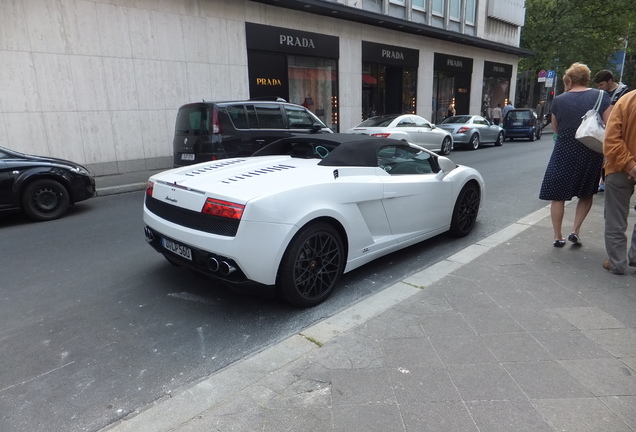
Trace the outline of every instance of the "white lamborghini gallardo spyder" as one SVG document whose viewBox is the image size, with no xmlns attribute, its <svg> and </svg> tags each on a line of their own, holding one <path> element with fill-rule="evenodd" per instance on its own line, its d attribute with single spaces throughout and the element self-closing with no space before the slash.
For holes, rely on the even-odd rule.
<svg viewBox="0 0 636 432">
<path fill-rule="evenodd" d="M 484 193 L 484 180 L 475 169 L 457 165 L 447 158 L 403 141 L 352 134 L 318 134 L 285 138 L 267 145 L 252 156 L 212 161 L 162 172 L 149 178 L 145 197 L 144 216 L 146 241 L 174 265 L 184 266 L 234 286 L 254 285 L 297 306 L 306 307 L 318 304 L 332 292 L 340 276 L 377 258 L 447 231 L 454 236 L 466 236 L 474 228 Z"/>
</svg>

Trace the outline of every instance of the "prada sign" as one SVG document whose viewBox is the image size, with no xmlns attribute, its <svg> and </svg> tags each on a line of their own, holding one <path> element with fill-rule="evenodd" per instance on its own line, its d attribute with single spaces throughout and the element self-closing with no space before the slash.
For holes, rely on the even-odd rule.
<svg viewBox="0 0 636 432">
<path fill-rule="evenodd" d="M 413 67 L 417 68 L 419 64 L 419 52 L 418 50 L 401 47 L 386 45 L 363 41 L 362 44 L 362 61 L 365 62 L 395 65 Z"/>
<path fill-rule="evenodd" d="M 251 23 L 246 23 L 246 41 L 248 50 L 268 51 L 279 53 L 304 55 L 311 56 L 334 59 L 339 59 L 339 41 L 338 37 L 315 33 Z"/>
<path fill-rule="evenodd" d="M 485 61 L 484 64 L 484 77 L 505 77 L 510 78 L 512 75 L 512 65 Z"/>
<path fill-rule="evenodd" d="M 472 74 L 473 64 L 473 59 L 469 58 L 454 56 L 452 56 L 436 53 L 434 55 L 434 69 L 443 71 L 459 73 Z"/>
</svg>

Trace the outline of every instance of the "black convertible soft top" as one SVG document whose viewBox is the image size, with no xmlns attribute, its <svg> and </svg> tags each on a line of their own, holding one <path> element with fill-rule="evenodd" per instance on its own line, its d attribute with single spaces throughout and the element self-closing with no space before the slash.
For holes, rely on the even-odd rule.
<svg viewBox="0 0 636 432">
<path fill-rule="evenodd" d="M 368 135 L 335 133 L 333 134 L 323 134 L 301 135 L 281 139 L 273 142 L 254 153 L 253 156 L 277 155 L 291 155 L 296 157 L 313 158 L 322 158 L 318 165 L 327 166 L 355 166 L 378 167 L 378 150 L 383 147 L 393 145 L 399 145 L 403 146 L 408 144 L 402 141 L 388 138 L 373 137 Z"/>
</svg>

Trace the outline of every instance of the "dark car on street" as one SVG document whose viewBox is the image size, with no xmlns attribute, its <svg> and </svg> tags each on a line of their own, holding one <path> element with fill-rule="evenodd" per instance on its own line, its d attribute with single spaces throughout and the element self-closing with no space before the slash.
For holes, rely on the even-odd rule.
<svg viewBox="0 0 636 432">
<path fill-rule="evenodd" d="M 93 197 L 95 193 L 95 179 L 86 168 L 76 163 L 70 161 L 48 157 L 29 155 L 0 147 L 0 213 L 15 212 L 23 211 L 29 218 L 38 221 L 44 221 L 58 218 L 66 213 L 70 205 Z"/>
<path fill-rule="evenodd" d="M 503 119 L 503 127 L 506 138 L 512 140 L 515 138 L 524 138 L 533 141 L 536 139 L 540 139 L 542 134 L 542 123 L 538 118 L 534 110 L 529 108 L 521 108 L 519 109 L 513 109 L 507 112 Z"/>
<path fill-rule="evenodd" d="M 268 101 L 260 100 L 249 100 L 247 101 L 217 102 L 199 102 L 186 104 L 180 107 L 177 114 L 173 144 L 173 166 L 178 167 L 203 162 L 233 157 L 248 156 L 268 144 L 278 139 L 298 134 L 321 133 L 332 133 L 331 129 L 326 126 L 319 117 L 303 106 L 288 103 L 281 100 Z"/>
</svg>

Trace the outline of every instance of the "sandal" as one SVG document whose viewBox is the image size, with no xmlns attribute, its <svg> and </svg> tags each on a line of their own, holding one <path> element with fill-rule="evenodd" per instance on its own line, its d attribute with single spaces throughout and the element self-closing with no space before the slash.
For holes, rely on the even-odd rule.
<svg viewBox="0 0 636 432">
<path fill-rule="evenodd" d="M 553 245 L 554 247 L 558 247 L 559 248 L 564 247 L 565 244 L 565 240 L 563 239 L 557 239 L 559 240 L 554 240 Z"/>
</svg>

